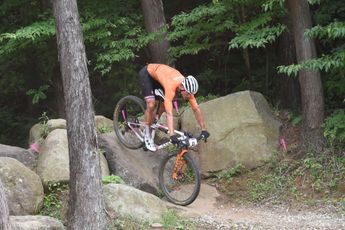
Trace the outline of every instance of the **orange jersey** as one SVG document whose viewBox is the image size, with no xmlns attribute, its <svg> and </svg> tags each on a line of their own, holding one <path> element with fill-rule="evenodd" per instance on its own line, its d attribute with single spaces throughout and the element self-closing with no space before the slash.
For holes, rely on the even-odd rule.
<svg viewBox="0 0 345 230">
<path fill-rule="evenodd" d="M 184 76 L 177 70 L 169 66 L 162 64 L 148 64 L 147 69 L 148 72 L 152 78 L 160 83 L 164 89 L 165 93 L 165 99 L 164 103 L 165 109 L 168 113 L 168 111 L 172 112 L 172 102 L 177 90 L 179 86 L 182 82 L 184 78 Z M 188 99 L 191 106 L 194 110 L 198 106 L 195 98 L 194 95 L 190 95 Z"/>
</svg>

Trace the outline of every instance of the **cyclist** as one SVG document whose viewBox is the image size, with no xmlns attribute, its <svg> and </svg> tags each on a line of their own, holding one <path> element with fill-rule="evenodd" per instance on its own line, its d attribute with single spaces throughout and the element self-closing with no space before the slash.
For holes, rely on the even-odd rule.
<svg viewBox="0 0 345 230">
<path fill-rule="evenodd" d="M 209 133 L 207 132 L 206 127 L 202 113 L 194 96 L 198 90 L 198 81 L 191 75 L 185 77 L 177 70 L 167 65 L 161 64 L 149 64 L 140 69 L 139 76 L 143 94 L 146 102 L 145 121 L 145 132 L 144 139 L 147 150 L 156 151 L 156 147 L 150 135 L 150 126 L 153 122 L 155 118 L 155 114 L 156 98 L 154 94 L 154 89 L 162 89 L 165 95 L 164 108 L 159 111 L 159 117 L 165 109 L 166 114 L 167 124 L 169 131 L 169 136 L 172 143 L 175 144 L 178 142 L 177 137 L 173 132 L 174 128 L 173 121 L 173 107 L 172 102 L 176 92 L 180 92 L 182 97 L 187 100 L 188 100 L 192 108 L 195 117 L 202 131 L 201 134 L 206 140 L 209 136 Z"/>
</svg>

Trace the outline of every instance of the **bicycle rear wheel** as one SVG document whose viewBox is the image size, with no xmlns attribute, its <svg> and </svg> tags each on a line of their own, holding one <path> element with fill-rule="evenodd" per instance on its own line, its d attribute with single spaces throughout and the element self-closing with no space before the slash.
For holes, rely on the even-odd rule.
<svg viewBox="0 0 345 230">
<path fill-rule="evenodd" d="M 159 183 L 162 190 L 168 200 L 173 203 L 179 205 L 185 206 L 191 204 L 197 197 L 200 191 L 200 187 L 201 181 L 199 170 L 194 161 L 189 155 L 190 154 L 186 153 L 178 160 L 178 153 L 174 153 L 166 156 L 162 161 L 160 165 L 159 172 Z M 178 173 L 174 179 L 174 172 Z"/>
<path fill-rule="evenodd" d="M 120 142 L 128 148 L 133 149 L 137 149 L 143 146 L 144 124 L 144 114 L 146 105 L 143 100 L 135 96 L 129 95 L 130 96 L 123 97 L 117 104 L 114 111 L 113 120 L 114 129 L 117 136 Z"/>
</svg>

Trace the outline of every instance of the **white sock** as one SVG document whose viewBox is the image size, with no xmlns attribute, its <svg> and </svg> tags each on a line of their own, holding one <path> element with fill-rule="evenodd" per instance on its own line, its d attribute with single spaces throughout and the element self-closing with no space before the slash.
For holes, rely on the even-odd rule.
<svg viewBox="0 0 345 230">
<path fill-rule="evenodd" d="M 145 125 L 145 136 L 150 137 L 150 127 L 147 125 Z"/>
</svg>

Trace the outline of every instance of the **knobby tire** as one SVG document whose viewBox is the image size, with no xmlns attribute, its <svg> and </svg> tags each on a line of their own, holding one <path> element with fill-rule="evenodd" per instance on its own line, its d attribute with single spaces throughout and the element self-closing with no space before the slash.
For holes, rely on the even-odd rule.
<svg viewBox="0 0 345 230">
<path fill-rule="evenodd" d="M 194 161 L 188 153 L 184 153 L 183 158 L 186 162 L 184 174 L 181 179 L 176 180 L 172 179 L 172 174 L 176 159 L 178 153 L 174 153 L 165 156 L 161 162 L 159 169 L 159 181 L 160 187 L 164 194 L 167 199 L 171 202 L 175 204 L 185 206 L 191 204 L 197 197 L 200 191 L 201 179 L 198 167 Z"/>
<path fill-rule="evenodd" d="M 128 148 L 133 149 L 137 149 L 143 146 L 143 144 L 129 127 L 123 117 L 123 113 L 124 113 L 127 121 L 133 121 L 131 122 L 139 121 L 143 121 L 144 117 L 144 113 L 146 108 L 145 102 L 141 99 L 132 95 L 128 95 L 130 96 L 126 96 L 119 100 L 114 110 L 113 121 L 114 128 L 116 135 L 121 143 Z M 143 127 L 137 126 L 138 131 L 139 133 L 139 129 L 143 129 Z"/>
</svg>

